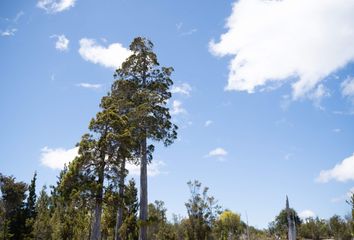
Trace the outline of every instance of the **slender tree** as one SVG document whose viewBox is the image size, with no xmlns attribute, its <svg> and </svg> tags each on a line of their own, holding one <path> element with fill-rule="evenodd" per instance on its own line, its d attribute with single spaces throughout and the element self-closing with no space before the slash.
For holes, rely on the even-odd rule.
<svg viewBox="0 0 354 240">
<path fill-rule="evenodd" d="M 130 45 L 131 55 L 122 65 L 121 68 L 117 69 L 115 75 L 118 81 L 129 81 L 133 90 L 131 100 L 132 106 L 130 114 L 130 119 L 135 125 L 134 137 L 139 144 L 140 160 L 140 211 L 139 215 L 140 223 L 140 232 L 139 239 L 143 240 L 147 240 L 148 201 L 147 167 L 148 163 L 153 159 L 148 156 L 153 150 L 155 146 L 146 144 L 148 139 L 155 141 L 162 141 L 166 147 L 171 144 L 177 137 L 177 126 L 171 123 L 170 118 L 169 109 L 166 107 L 167 101 L 172 96 L 168 89 L 173 83 L 170 77 L 173 71 L 172 67 L 160 67 L 156 55 L 153 51 L 153 45 L 151 41 L 141 37 L 136 37 Z"/>
<path fill-rule="evenodd" d="M 36 216 L 36 198 L 37 200 L 36 191 L 36 186 L 37 172 L 35 172 L 32 179 L 30 184 L 28 187 L 28 196 L 27 201 L 25 205 L 25 209 L 26 227 L 26 238 L 32 239 L 30 238 L 32 238 L 31 234 L 33 229 L 33 224 L 35 220 Z"/>
</svg>

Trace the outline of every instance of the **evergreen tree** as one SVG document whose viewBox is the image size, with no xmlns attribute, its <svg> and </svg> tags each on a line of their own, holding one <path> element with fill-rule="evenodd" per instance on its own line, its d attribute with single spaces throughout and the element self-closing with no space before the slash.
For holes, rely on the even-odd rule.
<svg viewBox="0 0 354 240">
<path fill-rule="evenodd" d="M 26 192 L 28 188 L 27 184 L 20 182 L 16 182 L 14 177 L 10 176 L 5 176 L 0 173 L 0 188 L 2 197 L 3 217 L 2 231 L 0 234 L 0 239 L 9 239 L 20 240 L 24 238 L 25 232 L 25 207 L 24 201 L 26 198 Z"/>
<path fill-rule="evenodd" d="M 132 240 L 137 240 L 139 235 L 138 228 L 138 222 L 137 218 L 139 206 L 137 195 L 137 190 L 135 184 L 135 180 L 131 179 L 125 188 L 124 203 L 124 214 L 123 212 L 124 219 L 122 225 L 119 229 L 119 234 L 121 238 L 121 239 Z"/>
<path fill-rule="evenodd" d="M 173 68 L 159 67 L 156 55 L 153 51 L 153 45 L 151 41 L 141 37 L 136 37 L 130 45 L 132 55 L 122 64 L 121 68 L 117 69 L 115 75 L 118 81 L 129 81 L 132 90 L 131 101 L 132 106 L 131 111 L 131 116 L 130 120 L 135 123 L 134 136 L 139 145 L 140 157 L 140 212 L 139 216 L 140 222 L 140 230 L 139 239 L 143 240 L 147 240 L 148 201 L 147 194 L 147 165 L 150 160 L 149 155 L 154 149 L 153 145 L 147 145 L 147 140 L 162 141 L 166 146 L 171 144 L 177 135 L 176 131 L 177 127 L 171 123 L 169 111 L 166 105 L 166 101 L 172 96 L 168 89 L 173 83 L 170 78 Z"/>
<path fill-rule="evenodd" d="M 36 186 L 37 172 L 35 172 L 32 179 L 30 184 L 28 188 L 28 192 L 29 192 L 25 208 L 25 212 L 26 216 L 25 215 L 26 221 L 26 239 L 32 239 L 32 236 L 33 224 L 36 218 L 36 197 L 37 199 L 36 192 Z"/>
<path fill-rule="evenodd" d="M 46 186 L 43 186 L 43 187 L 39 195 L 39 197 L 37 203 L 35 207 L 36 216 L 35 220 L 33 224 L 33 228 L 32 233 L 33 239 L 40 240 L 50 240 L 52 235 L 52 228 L 50 223 L 51 217 L 51 199 L 46 192 Z"/>
</svg>

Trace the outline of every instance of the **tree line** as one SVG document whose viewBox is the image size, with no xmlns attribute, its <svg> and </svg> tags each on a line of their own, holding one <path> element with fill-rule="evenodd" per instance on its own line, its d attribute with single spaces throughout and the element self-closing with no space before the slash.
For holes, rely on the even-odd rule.
<svg viewBox="0 0 354 240">
<path fill-rule="evenodd" d="M 271 239 L 278 238 L 285 239 L 287 225 L 282 211 L 266 230 L 259 230 L 243 222 L 240 215 L 221 207 L 213 196 L 208 195 L 208 189 L 196 180 L 187 182 L 191 197 L 185 203 L 187 217 L 174 216 L 172 221 L 167 219 L 165 206 L 161 200 L 148 204 L 147 165 L 153 160 L 154 144 L 161 142 L 168 147 L 177 137 L 177 126 L 172 123 L 167 103 L 171 97 L 170 87 L 174 84 L 171 78 L 173 67 L 161 67 L 153 50 L 153 43 L 146 38 L 136 37 L 130 45 L 131 54 L 114 73 L 114 81 L 108 94 L 101 98 L 100 110 L 89 123 L 88 132 L 84 134 L 78 144 L 78 156 L 60 171 L 56 184 L 47 189 L 44 185 L 37 198 L 36 191 L 37 172 L 29 184 L 17 181 L 13 176 L 0 175 L 0 240 L 11 239 L 47 239 L 80 240 L 84 239 L 97 240 L 105 239 L 122 240 L 175 240 L 179 239 L 198 240 L 219 239 L 223 240 L 236 239 Z M 333 236 L 337 239 L 350 239 L 353 235 L 354 196 L 349 202 L 352 208 L 352 216 L 345 219 L 335 215 L 330 220 L 310 219 L 302 222 L 298 218 L 297 225 L 301 237 L 305 238 L 320 239 Z M 128 179 L 127 163 L 140 165 L 140 188 L 138 192 L 134 179 Z"/>
</svg>

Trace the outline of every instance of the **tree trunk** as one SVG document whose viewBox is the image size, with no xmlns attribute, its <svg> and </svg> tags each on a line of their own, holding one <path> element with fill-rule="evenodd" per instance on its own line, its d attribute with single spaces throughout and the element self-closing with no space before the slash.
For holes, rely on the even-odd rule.
<svg viewBox="0 0 354 240">
<path fill-rule="evenodd" d="M 147 240 L 147 230 L 148 210 L 148 206 L 147 185 L 147 143 L 146 138 L 145 138 L 142 143 L 141 152 L 142 156 L 141 157 L 141 161 L 140 166 L 141 164 L 140 173 L 140 218 L 141 224 L 140 229 L 139 240 Z"/>
<path fill-rule="evenodd" d="M 121 165 L 121 167 L 119 171 L 119 202 L 116 219 L 115 232 L 115 240 L 121 240 L 121 238 L 119 234 L 119 230 L 123 223 L 123 217 L 124 199 L 124 191 L 125 173 L 125 159 L 123 159 Z"/>
<path fill-rule="evenodd" d="M 103 165 L 101 169 L 100 169 L 98 181 L 98 186 L 96 198 L 95 208 L 93 222 L 92 227 L 91 236 L 90 240 L 100 240 L 101 236 L 101 217 L 102 213 L 103 193 L 104 173 L 104 167 Z"/>
</svg>

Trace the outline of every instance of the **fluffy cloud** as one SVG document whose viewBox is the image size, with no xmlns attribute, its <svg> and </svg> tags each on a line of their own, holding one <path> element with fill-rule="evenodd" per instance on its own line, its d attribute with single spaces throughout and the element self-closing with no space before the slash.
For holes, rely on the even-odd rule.
<svg viewBox="0 0 354 240">
<path fill-rule="evenodd" d="M 305 220 L 306 219 L 312 217 L 310 218 L 314 218 L 316 215 L 313 211 L 309 210 L 305 210 L 301 212 L 300 211 L 299 216 L 300 218 Z"/>
<path fill-rule="evenodd" d="M 37 8 L 38 7 L 45 10 L 48 13 L 56 13 L 64 11 L 69 9 L 75 5 L 76 0 L 38 0 L 37 4 Z"/>
<path fill-rule="evenodd" d="M 342 91 L 342 95 L 345 97 L 353 98 L 354 96 L 354 77 L 348 77 L 344 82 L 343 81 L 341 85 Z"/>
<path fill-rule="evenodd" d="M 334 168 L 327 170 L 322 170 L 316 180 L 319 182 L 325 183 L 331 180 L 336 180 L 341 182 L 345 182 L 349 180 L 354 180 L 354 152 L 353 155 L 345 159 L 340 163 L 335 166 Z"/>
<path fill-rule="evenodd" d="M 55 44 L 55 48 L 60 51 L 67 51 L 69 46 L 69 39 L 64 35 L 54 35 L 50 37 L 52 38 L 56 38 L 57 40 Z"/>
<path fill-rule="evenodd" d="M 226 24 L 227 32 L 221 35 L 219 42 L 210 41 L 210 51 L 217 56 L 233 55 L 230 63 L 227 90 L 245 91 L 252 93 L 262 87 L 281 83 L 287 80 L 296 80 L 293 84 L 293 99 L 297 99 L 313 93 L 326 76 L 345 66 L 354 59 L 354 46 L 353 42 L 354 36 L 354 2 L 350 0 L 333 1 L 329 0 L 287 0 L 279 1 L 271 0 L 267 1 L 257 0 L 239 0 L 234 3 L 231 15 L 228 19 Z M 315 94 L 326 95 L 322 86 Z"/>
<path fill-rule="evenodd" d="M 91 89 L 98 89 L 102 87 L 102 85 L 100 84 L 96 84 L 84 83 L 80 83 L 76 85 L 79 87 L 81 87 Z"/>
<path fill-rule="evenodd" d="M 64 165 L 70 163 L 78 154 L 78 147 L 73 148 L 69 149 L 60 148 L 52 149 L 48 147 L 44 147 L 41 151 L 41 156 L 40 160 L 43 165 L 48 167 L 52 169 L 63 169 Z M 166 164 L 162 161 L 152 161 L 152 163 L 148 165 L 147 171 L 149 176 L 153 177 L 162 174 L 166 174 L 167 172 L 161 170 Z M 126 167 L 131 175 L 140 175 L 140 166 L 128 163 Z"/>
<path fill-rule="evenodd" d="M 73 148 L 71 149 L 67 149 L 59 148 L 53 149 L 46 146 L 42 149 L 41 150 L 41 158 L 40 160 L 42 164 L 52 169 L 63 169 L 65 163 L 66 164 L 67 164 L 75 158 L 78 154 L 78 147 Z"/>
<path fill-rule="evenodd" d="M 215 157 L 219 159 L 219 160 L 223 160 L 223 158 L 227 156 L 228 152 L 224 149 L 220 147 L 217 148 L 212 150 L 208 153 L 207 157 Z"/>
<path fill-rule="evenodd" d="M 172 107 L 170 112 L 172 116 L 173 115 L 177 115 L 181 114 L 186 113 L 186 110 L 182 107 L 182 103 L 180 101 L 176 100 L 175 99 L 172 103 Z"/>
<path fill-rule="evenodd" d="M 4 31 L 0 31 L 0 35 L 4 37 L 7 37 L 14 36 L 17 31 L 17 29 L 15 28 L 10 28 L 12 29 L 8 29 Z"/>
<path fill-rule="evenodd" d="M 120 43 L 114 43 L 108 46 L 109 47 L 102 46 L 98 44 L 92 39 L 83 38 L 79 42 L 80 45 L 79 52 L 82 58 L 95 64 L 99 64 L 105 67 L 115 69 L 119 67 L 126 58 L 130 56 L 131 52 L 127 49 L 123 47 Z"/>
<path fill-rule="evenodd" d="M 190 93 L 192 90 L 191 86 L 187 83 L 182 83 L 184 84 L 177 85 L 172 87 L 171 92 L 171 93 L 175 93 L 183 95 L 190 96 Z"/>
</svg>

